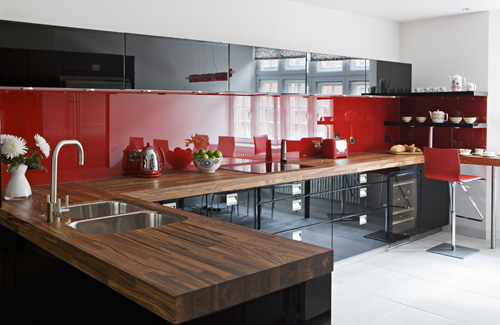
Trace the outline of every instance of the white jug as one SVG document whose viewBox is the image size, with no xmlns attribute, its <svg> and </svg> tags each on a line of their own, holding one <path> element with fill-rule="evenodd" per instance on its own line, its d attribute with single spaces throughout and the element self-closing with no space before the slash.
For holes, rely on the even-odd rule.
<svg viewBox="0 0 500 325">
<path fill-rule="evenodd" d="M 455 75 L 451 77 L 452 76 L 449 77 L 451 81 L 451 85 L 452 91 L 466 91 L 466 78 L 457 74 L 455 74 Z"/>
</svg>

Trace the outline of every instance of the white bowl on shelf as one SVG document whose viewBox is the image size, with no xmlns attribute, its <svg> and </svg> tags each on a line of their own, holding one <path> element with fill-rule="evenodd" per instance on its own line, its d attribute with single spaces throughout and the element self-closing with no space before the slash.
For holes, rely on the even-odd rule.
<svg viewBox="0 0 500 325">
<path fill-rule="evenodd" d="M 461 122 L 462 118 L 463 117 L 450 117 L 449 120 L 453 123 L 457 124 Z"/>
<path fill-rule="evenodd" d="M 473 124 L 477 119 L 476 117 L 464 117 L 464 121 L 469 124 Z"/>
<path fill-rule="evenodd" d="M 401 119 L 405 122 L 407 123 L 411 121 L 412 117 L 410 116 L 402 116 Z"/>
<path fill-rule="evenodd" d="M 426 121 L 427 117 L 423 116 L 424 117 L 416 117 L 416 120 L 420 123 L 422 123 Z"/>
</svg>

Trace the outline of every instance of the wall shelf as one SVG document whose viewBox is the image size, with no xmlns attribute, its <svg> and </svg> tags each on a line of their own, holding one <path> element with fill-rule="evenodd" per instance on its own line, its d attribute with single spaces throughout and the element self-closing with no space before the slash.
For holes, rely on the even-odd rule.
<svg viewBox="0 0 500 325">
<path fill-rule="evenodd" d="M 488 92 L 484 91 L 465 91 L 457 92 L 450 91 L 446 92 L 437 92 L 407 93 L 363 93 L 362 96 L 371 96 L 392 97 L 437 97 L 460 96 L 488 96 Z"/>
<path fill-rule="evenodd" d="M 398 122 L 390 121 L 386 121 L 385 120 L 384 125 L 389 126 L 404 126 L 431 127 L 437 127 L 460 128 L 487 128 L 487 123 L 474 123 L 470 124 L 464 123 L 441 123 L 425 122 L 421 123 L 417 122 L 408 122 L 396 121 Z"/>
</svg>

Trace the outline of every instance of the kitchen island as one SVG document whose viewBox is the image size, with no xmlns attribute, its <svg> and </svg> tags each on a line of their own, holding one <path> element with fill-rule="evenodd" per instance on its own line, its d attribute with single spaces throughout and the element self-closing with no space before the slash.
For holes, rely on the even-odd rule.
<svg viewBox="0 0 500 325">
<path fill-rule="evenodd" d="M 184 221 L 158 227 L 107 235 L 85 234 L 67 226 L 70 220 L 64 216 L 58 223 L 47 223 L 44 219 L 46 196 L 50 191 L 49 186 L 34 187 L 32 200 L 4 202 L 0 214 L 0 224 L 4 227 L 116 291 L 170 323 L 183 323 L 209 315 L 231 311 L 250 302 L 254 302 L 281 291 L 289 301 L 283 322 L 305 321 L 304 311 L 310 303 L 302 292 L 308 291 L 307 284 L 319 279 L 321 284 L 330 284 L 329 274 L 333 271 L 333 251 L 183 211 L 170 209 L 150 202 L 181 197 L 305 180 L 337 175 L 418 164 L 423 162 L 423 155 L 392 155 L 382 152 L 352 154 L 348 159 L 301 159 L 296 161 L 313 167 L 294 171 L 262 175 L 220 170 L 213 174 L 203 174 L 193 170 L 168 173 L 158 178 L 148 179 L 129 177 L 60 184 L 59 196 L 70 195 L 70 204 L 116 199 L 140 205 L 146 208 L 180 216 Z"/>
</svg>

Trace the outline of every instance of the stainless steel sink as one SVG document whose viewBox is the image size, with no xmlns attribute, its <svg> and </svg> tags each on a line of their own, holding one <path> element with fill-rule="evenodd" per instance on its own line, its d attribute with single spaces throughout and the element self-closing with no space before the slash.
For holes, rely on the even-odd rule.
<svg viewBox="0 0 500 325">
<path fill-rule="evenodd" d="M 185 218 L 178 216 L 152 211 L 136 211 L 138 212 L 133 212 L 110 216 L 103 217 L 92 219 L 88 219 L 71 222 L 69 226 L 88 234 L 109 234 L 154 227 L 167 224 L 183 221 Z"/>
<path fill-rule="evenodd" d="M 103 201 L 83 204 L 75 205 L 69 207 L 69 211 L 62 213 L 66 216 L 74 220 L 94 218 L 98 217 L 115 215 L 125 213 L 138 211 L 143 209 L 142 207 L 124 202 L 120 201 L 112 200 L 107 201 Z"/>
</svg>

